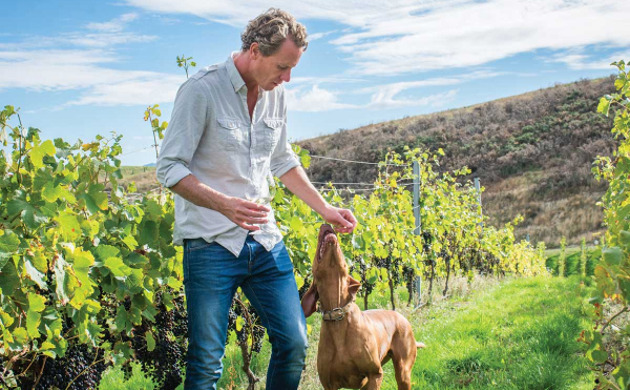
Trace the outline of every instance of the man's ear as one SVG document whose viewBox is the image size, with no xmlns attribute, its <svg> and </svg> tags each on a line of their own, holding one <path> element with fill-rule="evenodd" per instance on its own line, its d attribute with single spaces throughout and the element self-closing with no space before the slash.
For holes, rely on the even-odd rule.
<svg viewBox="0 0 630 390">
<path fill-rule="evenodd" d="M 319 301 L 319 296 L 317 288 L 314 280 L 313 283 L 309 289 L 304 295 L 302 299 L 301 304 L 305 317 L 308 317 L 313 314 L 316 310 L 317 304 L 318 299 Z"/>
<path fill-rule="evenodd" d="M 348 290 L 350 293 L 353 299 L 354 299 L 358 290 L 361 286 L 361 283 L 350 276 L 349 275 L 347 279 L 348 283 Z"/>
<path fill-rule="evenodd" d="M 263 55 L 262 54 L 260 51 L 259 44 L 256 42 L 255 42 L 251 44 L 249 50 L 250 58 L 255 59 Z"/>
</svg>

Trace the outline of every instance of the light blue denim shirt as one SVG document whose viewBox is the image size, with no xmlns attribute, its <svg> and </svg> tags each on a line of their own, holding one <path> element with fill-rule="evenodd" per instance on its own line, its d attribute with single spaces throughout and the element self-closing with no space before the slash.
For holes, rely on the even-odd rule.
<svg viewBox="0 0 630 390">
<path fill-rule="evenodd" d="M 158 181 L 167 187 L 171 187 L 190 174 L 208 186 L 224 194 L 250 200 L 268 200 L 271 174 L 279 177 L 300 164 L 287 139 L 286 122 L 286 105 L 284 89 L 282 84 L 271 91 L 265 91 L 259 88 L 258 98 L 251 120 L 247 105 L 247 87 L 230 56 L 226 62 L 204 68 L 185 82 L 178 90 L 171 118 L 161 147 L 156 170 Z M 175 194 L 175 222 L 173 242 L 181 246 L 184 239 L 202 238 L 208 242 L 216 242 L 238 257 L 249 231 L 238 226 L 217 211 L 195 205 Z M 254 238 L 268 250 L 283 239 L 276 223 L 272 210 L 269 214 L 268 223 L 261 226 L 261 230 L 253 232 Z"/>
</svg>

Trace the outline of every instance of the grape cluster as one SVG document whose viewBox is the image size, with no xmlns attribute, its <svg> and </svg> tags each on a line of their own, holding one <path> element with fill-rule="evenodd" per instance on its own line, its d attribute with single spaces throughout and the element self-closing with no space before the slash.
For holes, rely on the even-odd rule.
<svg viewBox="0 0 630 390">
<path fill-rule="evenodd" d="M 164 305 L 157 306 L 159 311 L 155 318 L 153 337 L 156 343 L 152 351 L 148 350 L 146 335 L 152 328 L 148 321 L 144 320 L 142 326 L 134 328 L 134 336 L 131 342 L 137 359 L 141 364 L 143 372 L 153 377 L 161 390 L 169 390 L 177 388 L 182 381 L 183 369 L 185 364 L 186 338 L 188 330 L 186 314 L 183 310 L 183 303 L 176 300 L 174 309 L 168 311 Z"/>
<path fill-rule="evenodd" d="M 253 345 L 252 350 L 256 353 L 260 353 L 263 343 L 265 334 L 265 330 L 266 331 L 264 327 L 259 325 L 254 325 L 254 326 L 252 330 L 252 339 L 254 344 Z"/>
<path fill-rule="evenodd" d="M 364 295 L 362 296 L 370 295 L 373 291 L 375 287 L 375 283 L 370 283 L 365 276 L 368 268 L 364 260 L 360 258 L 360 260 L 354 263 L 350 268 L 350 272 L 358 271 L 362 278 L 361 283 L 361 287 L 360 292 Z"/>
<path fill-rule="evenodd" d="M 266 330 L 261 323 L 260 317 L 253 306 L 249 305 L 245 307 L 234 300 L 228 315 L 228 332 L 232 331 L 236 333 L 238 342 L 241 344 L 247 343 L 249 337 L 251 336 L 252 346 L 251 350 L 256 353 L 259 353 L 262 347 Z M 252 325 L 245 324 L 240 330 L 236 330 L 236 321 L 239 316 L 245 317 L 249 316 Z M 247 309 L 247 314 L 244 312 Z"/>
<path fill-rule="evenodd" d="M 52 359 L 50 358 L 44 360 L 43 356 L 39 358 L 44 366 L 39 383 L 34 388 L 32 384 L 22 383 L 23 388 L 33 388 L 37 390 L 48 390 L 56 388 L 62 389 L 66 389 L 71 382 L 69 389 L 76 390 L 96 389 L 103 373 L 108 366 L 102 360 L 102 351 L 98 350 L 98 355 L 94 353 L 97 350 L 83 344 L 79 345 L 78 344 L 70 347 L 63 358 Z"/>
</svg>

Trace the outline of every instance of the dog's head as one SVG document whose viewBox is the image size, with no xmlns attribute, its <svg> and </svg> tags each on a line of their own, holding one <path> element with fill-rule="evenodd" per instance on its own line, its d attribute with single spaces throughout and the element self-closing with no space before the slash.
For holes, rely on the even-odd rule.
<svg viewBox="0 0 630 390">
<path fill-rule="evenodd" d="M 302 307 L 306 317 L 310 316 L 316 309 L 316 305 L 319 298 L 318 285 L 321 290 L 333 285 L 336 291 L 340 285 L 342 290 L 346 289 L 354 297 L 361 284 L 349 275 L 348 268 L 336 234 L 333 228 L 327 224 L 323 224 L 319 230 L 317 249 L 313 262 L 312 270 L 313 276 L 313 283 L 302 299 Z"/>
</svg>

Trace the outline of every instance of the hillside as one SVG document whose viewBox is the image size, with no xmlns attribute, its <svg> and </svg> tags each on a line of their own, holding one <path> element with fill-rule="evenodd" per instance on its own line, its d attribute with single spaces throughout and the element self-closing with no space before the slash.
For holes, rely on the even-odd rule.
<svg viewBox="0 0 630 390">
<path fill-rule="evenodd" d="M 442 162 L 442 169 L 449 170 L 468 165 L 472 172 L 468 179 L 479 177 L 485 189 L 482 198 L 483 210 L 493 225 L 504 224 L 520 214 L 525 220 L 515 229 L 520 239 L 529 235 L 532 242 L 542 240 L 553 246 L 564 236 L 572 243 L 577 243 L 584 237 L 591 243 L 595 234 L 602 231 L 602 212 L 596 203 L 606 189 L 605 184 L 596 182 L 591 172 L 591 165 L 597 155 L 611 155 L 615 142 L 610 132 L 613 121 L 595 113 L 600 96 L 613 92 L 613 77 L 594 80 L 583 80 L 468 107 L 365 126 L 354 130 L 341 130 L 337 133 L 299 142 L 301 146 L 315 155 L 351 160 L 378 162 L 389 148 L 400 152 L 405 145 L 432 150 L 441 148 L 447 153 Z M 376 167 L 314 158 L 308 174 L 314 182 L 371 182 L 376 174 Z"/>
</svg>

